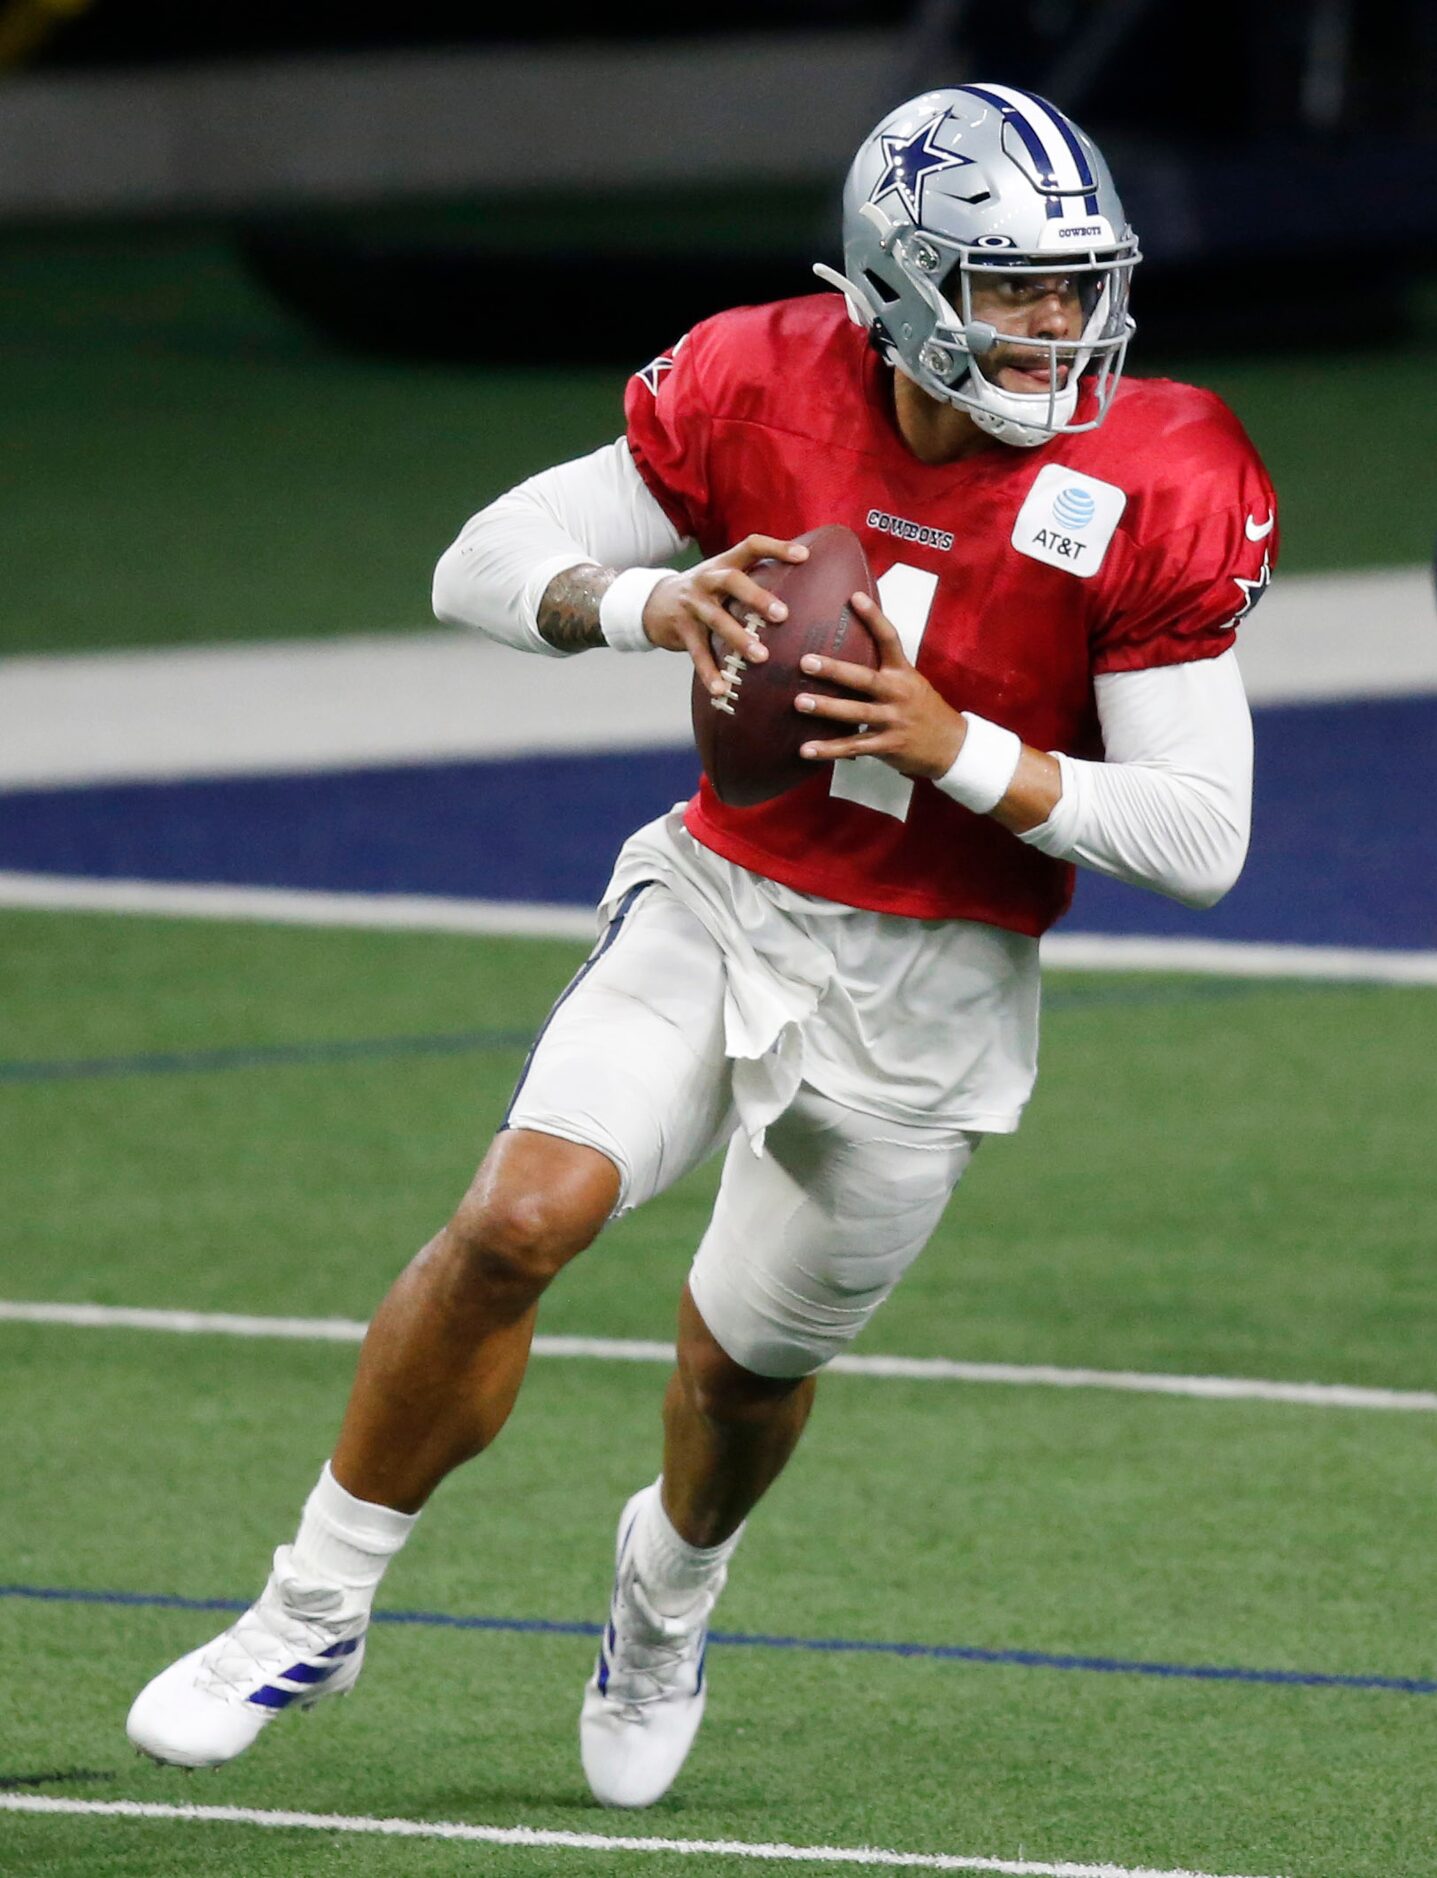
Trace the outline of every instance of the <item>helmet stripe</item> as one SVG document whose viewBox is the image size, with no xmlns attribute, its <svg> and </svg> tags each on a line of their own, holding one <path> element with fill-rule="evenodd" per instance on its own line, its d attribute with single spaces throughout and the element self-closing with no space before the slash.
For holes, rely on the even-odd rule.
<svg viewBox="0 0 1437 1878">
<path fill-rule="evenodd" d="M 974 85 L 966 85 L 958 88 L 976 97 L 998 110 L 1005 122 L 1012 123 L 1038 169 L 1043 182 L 1053 187 L 1057 186 L 1052 157 L 1035 128 L 1024 115 L 1005 98 L 993 91 Z M 1049 214 L 1061 213 L 1061 205 L 1050 201 L 1048 208 Z"/>
<path fill-rule="evenodd" d="M 1070 189 L 1084 186 L 1090 179 L 1074 159 L 1069 144 L 1058 134 L 1052 111 L 1032 95 L 1006 85 L 995 85 L 986 89 L 1001 105 L 1007 118 L 1016 124 L 1028 125 L 1042 149 L 1051 181 L 1057 187 Z"/>
<path fill-rule="evenodd" d="M 1006 122 L 1012 124 L 1038 168 L 1045 185 L 1056 190 L 1095 190 L 1096 182 L 1081 147 L 1064 118 L 1045 101 L 1012 87 L 967 85 L 958 88 L 997 108 Z M 1085 194 L 1085 212 L 1094 215 L 1099 214 L 1096 194 Z M 1062 216 L 1062 203 L 1050 199 L 1046 208 L 1050 217 Z"/>
<path fill-rule="evenodd" d="M 1096 187 L 1096 181 L 1086 156 L 1068 121 L 1060 111 L 1040 96 L 1017 88 L 1003 87 L 1016 98 L 1021 98 L 1040 115 L 1045 117 L 1063 140 L 1072 155 L 1081 183 Z"/>
<path fill-rule="evenodd" d="M 1096 192 L 1097 181 L 1087 157 L 1071 123 L 1062 112 L 1038 95 L 1014 89 L 1015 94 L 1022 97 L 1045 114 L 1056 129 L 1072 155 L 1081 183 Z M 1085 198 L 1085 212 L 1095 216 L 1099 213 L 1097 197 L 1094 193 Z"/>
</svg>

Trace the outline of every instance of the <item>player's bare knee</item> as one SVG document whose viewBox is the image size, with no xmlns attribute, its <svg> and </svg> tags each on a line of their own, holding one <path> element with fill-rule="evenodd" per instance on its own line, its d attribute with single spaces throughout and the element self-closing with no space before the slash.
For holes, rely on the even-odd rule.
<svg viewBox="0 0 1437 1878">
<path fill-rule="evenodd" d="M 517 1130 L 499 1135 L 444 1235 L 450 1256 L 458 1263 L 460 1284 L 525 1306 L 535 1300 L 570 1259 L 592 1242 L 608 1219 L 618 1198 L 619 1176 L 614 1164 L 596 1151 L 552 1137 Z"/>
<path fill-rule="evenodd" d="M 526 1302 L 538 1297 L 568 1261 L 590 1243 L 604 1221 L 547 1193 L 522 1190 L 487 1196 L 480 1202 L 464 1204 L 445 1230 L 450 1252 L 462 1269 L 462 1282 L 490 1294 L 503 1294 Z"/>
<path fill-rule="evenodd" d="M 489 1295 L 502 1295 L 527 1303 L 537 1298 L 570 1260 L 592 1242 L 607 1218 L 607 1207 L 562 1185 L 542 1186 L 508 1180 L 472 1190 L 446 1230 L 467 1282 Z"/>
</svg>

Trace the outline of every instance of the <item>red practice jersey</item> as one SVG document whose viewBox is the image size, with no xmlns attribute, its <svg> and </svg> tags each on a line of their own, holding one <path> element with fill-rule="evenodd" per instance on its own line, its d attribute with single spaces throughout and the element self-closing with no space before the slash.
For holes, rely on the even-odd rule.
<svg viewBox="0 0 1437 1878">
<path fill-rule="evenodd" d="M 909 657 L 948 702 L 1009 728 L 1034 747 L 1102 759 L 1093 676 L 1212 658 L 1233 644 L 1237 624 L 1264 590 L 1277 547 L 1273 486 L 1240 424 L 1217 395 L 1167 380 L 1124 380 L 1102 427 L 1024 449 L 994 443 L 959 462 L 926 466 L 903 444 L 892 409 L 891 374 L 836 295 L 817 295 L 717 315 L 631 380 L 625 401 L 629 447 L 645 481 L 676 527 L 711 556 L 754 532 L 789 538 L 827 523 L 844 523 L 859 536 Z M 812 781 L 754 808 L 723 805 L 705 780 L 687 808 L 686 825 L 698 841 L 754 872 L 831 901 L 917 918 L 966 918 L 1037 936 L 1066 910 L 1074 872 L 934 788 L 867 759 L 819 768 Z"/>
</svg>

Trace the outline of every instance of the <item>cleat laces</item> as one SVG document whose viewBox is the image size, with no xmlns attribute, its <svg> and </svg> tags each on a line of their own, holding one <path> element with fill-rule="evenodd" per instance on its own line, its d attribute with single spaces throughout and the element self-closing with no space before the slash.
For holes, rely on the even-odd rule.
<svg viewBox="0 0 1437 1878">
<path fill-rule="evenodd" d="M 243 1615 L 219 1639 L 197 1682 L 211 1694 L 249 1702 L 274 1679 L 312 1685 L 318 1694 L 341 1660 L 317 1669 L 309 1659 L 330 1655 L 352 1625 L 337 1614 L 344 1598 L 338 1588 L 302 1586 L 295 1580 L 276 1580 L 273 1591 Z"/>
<path fill-rule="evenodd" d="M 688 1610 L 676 1616 L 661 1612 L 652 1604 L 632 1570 L 625 1574 L 616 1588 L 614 1609 L 601 1646 L 601 1661 L 608 1665 L 602 1693 L 618 1706 L 625 1719 L 641 1720 L 643 1708 L 678 1692 L 695 1693 L 705 1631 L 704 1623 L 716 1595 L 702 1594 Z"/>
</svg>

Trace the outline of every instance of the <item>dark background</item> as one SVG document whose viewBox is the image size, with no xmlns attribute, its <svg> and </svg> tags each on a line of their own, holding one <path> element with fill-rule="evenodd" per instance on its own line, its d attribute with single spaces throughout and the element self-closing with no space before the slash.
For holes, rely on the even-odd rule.
<svg viewBox="0 0 1437 1878">
<path fill-rule="evenodd" d="M 324 0 L 277 9 L 196 8 L 160 0 L 93 1 L 68 18 L 45 16 L 36 8 L 10 59 L 42 75 L 360 53 L 384 55 L 502 45 L 702 43 L 720 36 L 904 30 L 909 92 L 971 76 L 995 77 L 1049 95 L 1096 136 L 1109 158 L 1145 252 L 1141 312 L 1148 342 L 1287 349 L 1329 344 L 1348 291 L 1377 300 L 1384 334 L 1410 331 L 1437 241 L 1437 0 L 1307 0 L 1267 7 L 1226 0 L 1016 0 L 999 8 L 935 0 L 897 11 L 874 0 L 782 0 L 778 5 L 742 0 L 702 15 L 640 0 L 616 0 L 582 41 L 565 13 L 515 10 L 481 29 L 475 6 L 428 0 L 383 13 Z M 583 362 L 632 358 L 637 304 L 659 345 L 716 306 L 811 290 L 810 261 L 837 253 L 833 178 L 822 192 L 788 191 L 747 214 L 778 229 L 735 294 L 731 257 L 711 234 L 722 205 L 697 201 L 688 243 L 653 235 L 652 196 L 596 225 L 587 202 L 539 205 L 551 248 L 576 274 L 618 267 L 623 292 L 603 295 L 578 327 L 552 299 L 532 298 L 520 323 L 492 311 L 535 246 L 516 247 L 502 203 L 436 235 L 412 214 L 375 222 L 331 210 L 235 215 L 233 226 L 247 263 L 267 290 L 333 340 L 362 350 L 450 359 L 547 360 L 556 345 Z M 795 97 L 794 110 L 823 110 L 823 99 Z M 595 193 L 602 193 L 602 152 L 596 152 Z"/>
</svg>

